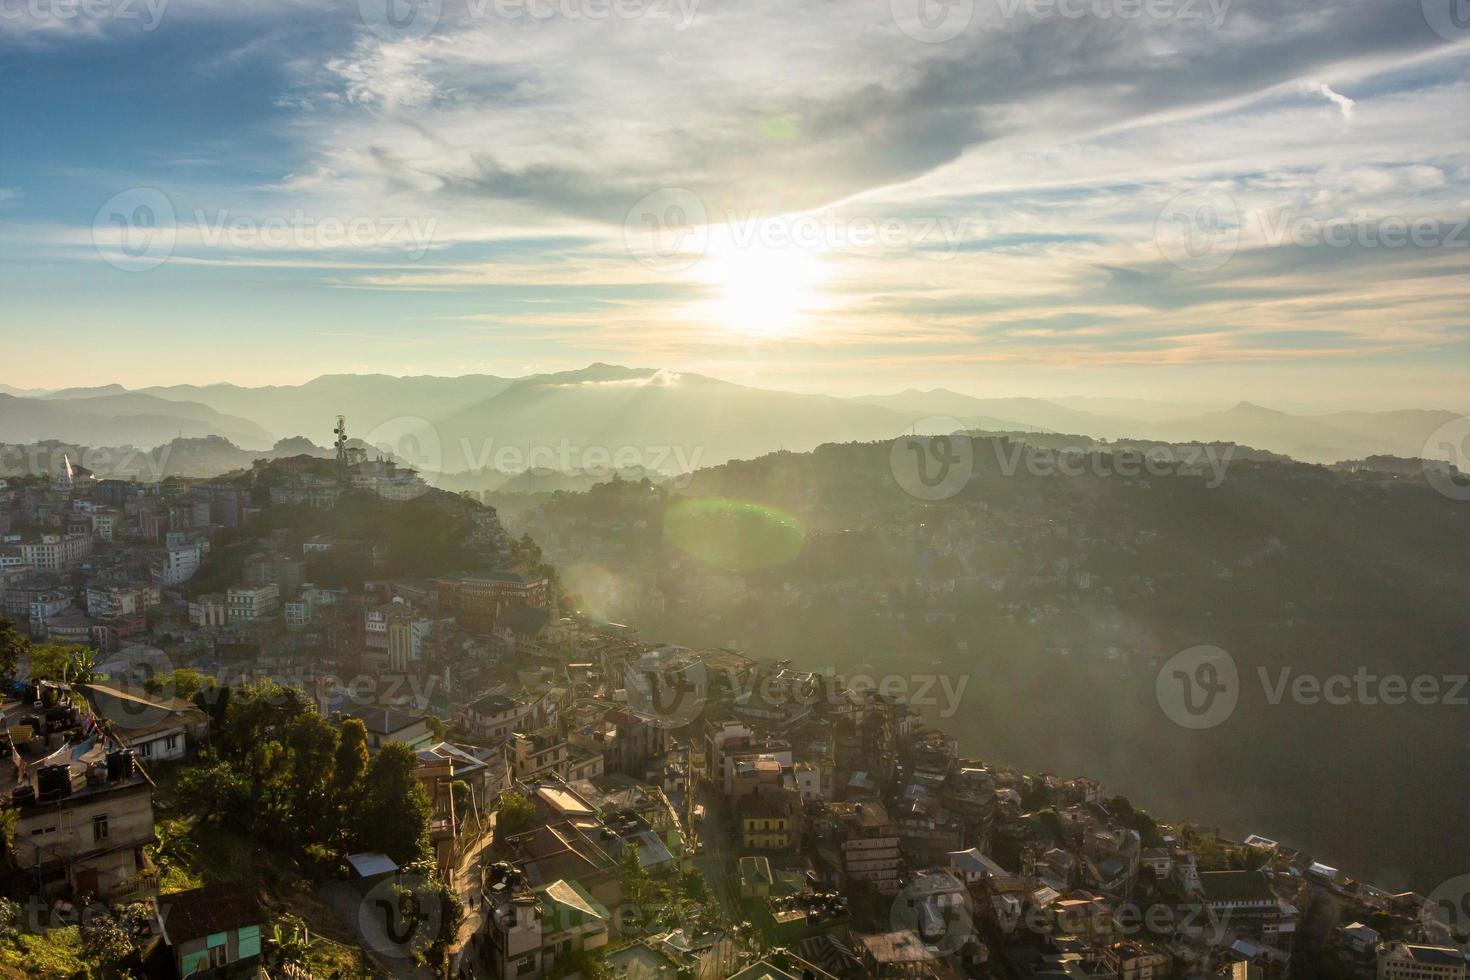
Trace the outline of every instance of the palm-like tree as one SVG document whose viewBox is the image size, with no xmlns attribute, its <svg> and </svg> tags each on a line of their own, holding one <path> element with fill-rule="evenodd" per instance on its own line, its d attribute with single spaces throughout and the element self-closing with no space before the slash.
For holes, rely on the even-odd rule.
<svg viewBox="0 0 1470 980">
<path fill-rule="evenodd" d="M 266 954 L 268 961 L 278 968 L 292 966 L 301 967 L 305 964 L 310 945 L 309 939 L 302 925 L 298 923 L 292 925 L 289 931 L 285 930 L 280 923 L 275 923 L 266 943 Z"/>
</svg>

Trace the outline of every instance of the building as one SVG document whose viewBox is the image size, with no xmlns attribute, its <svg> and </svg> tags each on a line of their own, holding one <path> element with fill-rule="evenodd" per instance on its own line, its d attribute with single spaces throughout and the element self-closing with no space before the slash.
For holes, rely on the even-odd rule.
<svg viewBox="0 0 1470 980">
<path fill-rule="evenodd" d="M 476 737 L 492 744 L 499 744 L 517 730 L 537 730 L 554 724 L 557 718 L 556 705 L 547 692 L 511 698 L 501 694 L 489 694 L 469 704 L 462 710 L 461 719 L 463 726 Z"/>
<path fill-rule="evenodd" d="M 187 542 L 170 545 L 152 560 L 151 574 L 154 584 L 163 587 L 172 587 L 180 585 L 191 579 L 197 572 L 201 564 L 206 547 L 200 542 Z"/>
<path fill-rule="evenodd" d="M 375 752 L 388 742 L 399 742 L 415 750 L 428 747 L 436 741 L 427 718 L 409 714 L 388 708 L 374 708 L 353 713 L 351 716 L 363 722 L 367 732 L 369 751 Z"/>
<path fill-rule="evenodd" d="M 858 937 L 858 947 L 864 976 L 874 978 L 923 977 L 939 964 L 939 955 L 929 948 L 912 929 L 882 934 Z"/>
<path fill-rule="evenodd" d="M 87 615 L 96 619 L 109 619 L 140 614 L 159 603 L 160 597 L 157 587 L 139 586 L 90 587 L 85 591 Z"/>
<path fill-rule="evenodd" d="M 568 743 L 555 727 L 528 734 L 513 733 L 508 744 L 508 762 L 512 775 L 518 780 L 527 781 L 547 773 L 554 773 L 565 776 L 569 753 Z"/>
<path fill-rule="evenodd" d="M 534 980 L 554 974 L 575 954 L 606 948 L 612 923 L 609 911 L 578 883 L 559 879 L 538 888 L 531 888 L 523 872 L 504 864 L 488 868 L 482 896 L 486 911 L 483 928 L 485 957 L 494 977 Z"/>
<path fill-rule="evenodd" d="M 176 761 L 186 758 L 190 749 L 208 738 L 209 716 L 195 704 L 178 698 L 145 696 L 136 692 L 98 683 L 91 683 L 80 687 L 97 716 L 110 721 L 116 735 L 145 762 Z"/>
<path fill-rule="evenodd" d="M 142 849 L 155 841 L 151 786 L 138 771 L 130 752 L 104 753 L 100 745 L 73 759 L 70 747 L 33 765 L 29 780 L 17 786 L 14 855 L 17 868 L 47 896 L 69 894 L 74 900 L 90 894 L 110 902 L 134 902 L 155 893 L 159 874 L 149 865 Z"/>
<path fill-rule="evenodd" d="M 231 624 L 251 622 L 275 614 L 279 608 L 279 587 L 273 584 L 251 587 L 234 587 L 228 590 L 226 597 L 227 620 Z"/>
<path fill-rule="evenodd" d="M 1119 980 L 1162 980 L 1169 975 L 1171 958 L 1165 950 L 1152 944 L 1140 942 L 1122 942 L 1105 947 L 1103 951 L 1103 964 L 1109 974 Z"/>
<path fill-rule="evenodd" d="M 1243 870 L 1199 873 L 1199 881 L 1212 921 L 1228 925 L 1232 931 L 1249 932 L 1264 942 L 1289 953 L 1294 937 L 1298 915 L 1296 909 L 1276 897 L 1264 873 Z"/>
<path fill-rule="evenodd" d="M 748 850 L 794 850 L 799 842 L 800 828 L 800 800 L 795 794 L 778 789 L 774 792 L 753 794 L 741 798 L 739 802 L 743 847 Z"/>
<path fill-rule="evenodd" d="M 158 930 L 181 978 L 234 967 L 247 968 L 259 960 L 266 914 L 255 896 L 237 883 L 223 883 L 161 896 L 156 900 Z"/>
<path fill-rule="evenodd" d="M 388 617 L 386 641 L 389 670 L 398 673 L 407 672 L 410 664 L 422 660 L 423 643 L 431 631 L 433 624 L 429 619 L 415 619 L 406 614 L 396 614 Z"/>
<path fill-rule="evenodd" d="M 92 540 L 90 534 L 44 534 L 38 542 L 20 544 L 21 562 L 46 571 L 59 571 L 71 568 L 90 554 L 92 549 Z"/>
<path fill-rule="evenodd" d="M 545 578 L 531 577 L 512 571 L 494 571 L 453 576 L 434 580 L 441 613 L 454 616 L 463 627 L 474 632 L 488 633 L 493 629 L 501 608 L 510 603 L 517 602 L 536 607 L 543 607 L 547 604 L 548 583 Z"/>
<path fill-rule="evenodd" d="M 843 862 L 843 872 L 850 880 L 868 883 L 884 894 L 895 894 L 899 887 L 898 877 L 901 861 L 899 836 L 896 828 L 881 805 L 874 801 L 844 805 L 838 812 L 840 846 Z"/>
<path fill-rule="evenodd" d="M 1394 942 L 1379 953 L 1377 968 L 1377 980 L 1465 980 L 1467 973 L 1466 955 L 1456 948 L 1419 945 Z"/>
<path fill-rule="evenodd" d="M 204 594 L 189 602 L 189 618 L 191 625 L 201 628 L 213 628 L 226 626 L 228 619 L 228 606 L 226 596 L 220 593 Z"/>
</svg>

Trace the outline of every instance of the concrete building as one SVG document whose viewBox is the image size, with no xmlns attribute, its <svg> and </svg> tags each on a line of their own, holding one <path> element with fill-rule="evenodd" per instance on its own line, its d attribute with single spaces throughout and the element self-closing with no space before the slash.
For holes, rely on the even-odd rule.
<svg viewBox="0 0 1470 980">
<path fill-rule="evenodd" d="M 230 624 L 250 622 L 273 614 L 279 609 L 279 588 L 273 584 L 252 587 L 236 587 L 229 589 L 226 595 L 227 619 Z"/>
<path fill-rule="evenodd" d="M 1417 945 L 1395 942 L 1380 952 L 1377 967 L 1377 980 L 1465 980 L 1467 973 L 1466 955 L 1456 948 Z"/>
<path fill-rule="evenodd" d="M 19 546 L 22 563 L 47 571 L 58 571 L 70 568 L 89 555 L 92 549 L 92 538 L 86 534 L 44 534 L 38 542 L 23 543 Z"/>
</svg>

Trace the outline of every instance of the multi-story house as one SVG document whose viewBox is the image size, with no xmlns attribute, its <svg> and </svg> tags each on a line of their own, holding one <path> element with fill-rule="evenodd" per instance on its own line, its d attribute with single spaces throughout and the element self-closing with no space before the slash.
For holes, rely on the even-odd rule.
<svg viewBox="0 0 1470 980">
<path fill-rule="evenodd" d="M 1380 951 L 1377 964 L 1377 980 L 1465 980 L 1467 973 L 1467 961 L 1465 953 L 1455 948 L 1418 945 L 1395 942 Z"/>
<path fill-rule="evenodd" d="M 45 571 L 61 571 L 72 567 L 92 553 L 92 539 L 90 534 L 73 533 L 69 534 L 44 534 L 39 541 L 20 544 L 20 552 L 23 563 Z"/>
<path fill-rule="evenodd" d="M 1103 965 L 1110 975 L 1120 980 L 1162 980 L 1169 975 L 1171 957 L 1167 951 L 1151 943 L 1129 941 L 1106 946 L 1103 951 Z"/>
<path fill-rule="evenodd" d="M 205 549 L 202 542 L 187 542 L 168 546 L 154 558 L 151 571 L 154 583 L 161 587 L 172 587 L 180 585 L 189 580 L 196 574 L 200 566 Z"/>
<path fill-rule="evenodd" d="M 91 755 L 55 764 L 37 763 L 32 774 L 35 782 L 22 783 L 15 829 L 14 855 L 17 867 L 46 895 L 68 893 L 75 899 L 89 894 L 110 902 L 136 901 L 157 891 L 157 872 L 150 867 L 142 849 L 155 841 L 151 786 L 138 771 L 130 753 L 117 752 L 105 755 L 98 748 Z"/>
<path fill-rule="evenodd" d="M 537 693 L 528 692 L 514 697 L 498 694 L 489 694 L 467 705 L 461 712 L 462 724 L 475 738 L 495 745 L 510 737 L 513 732 L 536 730 L 556 724 L 558 716 L 557 705 L 550 691 Z"/>
<path fill-rule="evenodd" d="M 399 673 L 407 672 L 410 664 L 422 660 L 423 642 L 432 630 L 433 622 L 426 618 L 415 618 L 405 612 L 391 615 L 387 622 L 387 647 L 389 670 Z"/>
<path fill-rule="evenodd" d="M 569 754 L 569 744 L 554 727 L 527 734 L 513 733 L 507 745 L 507 761 L 512 774 L 517 780 L 528 781 L 546 773 L 553 772 L 564 776 Z"/>
<path fill-rule="evenodd" d="M 799 841 L 801 807 L 799 799 L 792 793 L 778 789 L 772 792 L 757 793 L 741 798 L 739 806 L 743 847 L 748 850 L 793 850 Z"/>
<path fill-rule="evenodd" d="M 228 605 L 226 595 L 219 593 L 211 593 L 200 596 L 189 602 L 189 618 L 192 625 L 201 628 L 216 628 L 225 626 L 228 621 Z"/>
<path fill-rule="evenodd" d="M 536 607 L 545 607 L 547 599 L 548 582 L 545 578 L 531 577 L 512 571 L 494 571 L 453 576 L 434 580 L 440 610 L 447 615 L 453 615 L 463 627 L 474 632 L 488 633 L 494 628 L 497 616 L 502 607 L 511 602 L 519 602 Z"/>
<path fill-rule="evenodd" d="M 895 894 L 899 887 L 898 879 L 901 860 L 899 835 L 885 809 L 877 802 L 865 802 L 836 806 L 838 821 L 838 835 L 843 862 L 843 872 L 850 880 L 868 883 L 884 894 Z"/>
<path fill-rule="evenodd" d="M 227 619 L 230 624 L 250 622 L 273 614 L 279 609 L 279 588 L 273 584 L 252 587 L 234 587 L 228 590 L 226 597 Z"/>
<path fill-rule="evenodd" d="M 612 921 L 607 909 L 576 881 L 556 880 L 533 890 L 522 873 L 508 866 L 491 867 L 485 884 L 484 948 L 491 975 L 509 980 L 539 980 L 563 967 L 573 954 L 602 949 L 608 944 Z"/>
</svg>

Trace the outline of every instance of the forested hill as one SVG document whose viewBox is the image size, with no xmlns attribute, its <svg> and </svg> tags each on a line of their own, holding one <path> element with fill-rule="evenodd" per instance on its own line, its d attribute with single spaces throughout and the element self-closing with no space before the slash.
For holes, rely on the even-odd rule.
<svg viewBox="0 0 1470 980">
<path fill-rule="evenodd" d="M 1039 458 L 1018 464 L 1009 440 L 976 439 L 970 480 L 948 499 L 920 500 L 899 486 L 910 477 L 888 443 L 832 445 L 701 470 L 682 491 L 624 482 L 581 494 L 554 494 L 501 508 L 514 532 L 530 531 L 586 603 L 669 641 L 699 644 L 737 642 L 751 655 L 793 658 L 807 668 L 937 670 L 970 678 L 963 705 L 944 725 L 964 738 L 967 750 L 1027 767 L 1093 775 L 1163 813 L 1282 839 L 1384 884 L 1431 886 L 1464 859 L 1457 836 L 1470 779 L 1470 713 L 1446 681 L 1436 704 L 1300 703 L 1289 693 L 1272 701 L 1283 674 L 1443 677 L 1464 673 L 1470 625 L 1470 504 L 1442 495 L 1419 474 L 1233 458 L 1222 470 L 1203 463 L 1136 476 L 1126 460 L 1102 453 L 1068 477 Z M 1172 654 L 1203 643 L 1227 650 L 1239 669 L 1239 706 L 1220 726 L 1198 732 L 1176 726 L 1161 710 L 1154 682 Z"/>
</svg>

